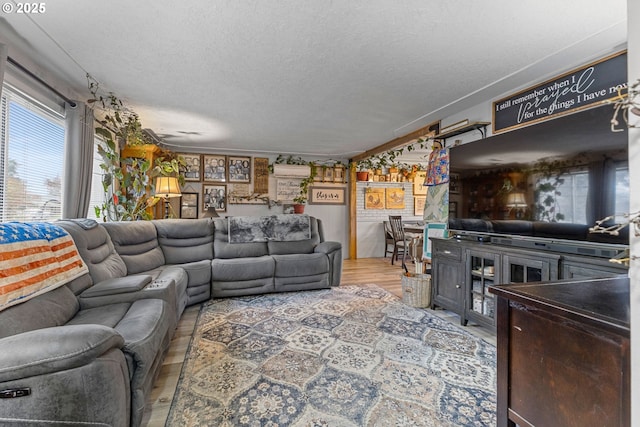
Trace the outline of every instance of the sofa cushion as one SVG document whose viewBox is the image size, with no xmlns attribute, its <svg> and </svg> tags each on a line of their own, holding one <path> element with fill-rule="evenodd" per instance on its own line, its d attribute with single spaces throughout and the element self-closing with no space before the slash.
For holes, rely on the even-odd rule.
<svg viewBox="0 0 640 427">
<path fill-rule="evenodd" d="M 104 223 L 103 225 L 109 234 L 116 250 L 126 265 L 127 269 L 127 274 L 136 274 L 159 267 L 165 264 L 164 254 L 159 246 L 156 227 L 149 221 L 128 221 L 124 222 L 114 222 Z"/>
<path fill-rule="evenodd" d="M 209 219 L 196 219 L 192 220 L 178 219 L 165 219 L 152 221 L 157 230 L 158 241 L 162 250 L 167 264 L 179 264 L 199 261 L 213 258 L 213 222 Z"/>
<path fill-rule="evenodd" d="M 320 243 L 321 241 L 318 225 L 318 221 L 313 217 L 309 217 L 310 223 L 310 239 L 295 241 L 278 241 L 272 240 L 267 243 L 269 252 L 270 255 L 285 254 L 308 254 L 313 252 L 316 245 Z"/>
<path fill-rule="evenodd" d="M 66 323 L 70 325 L 81 324 L 96 324 L 106 326 L 113 328 L 118 324 L 129 310 L 132 304 L 131 302 L 125 302 L 121 303 L 104 305 L 97 307 L 80 310 L 75 316 Z"/>
<path fill-rule="evenodd" d="M 52 373 L 85 365 L 114 348 L 119 349 L 124 345 L 124 340 L 114 329 L 98 325 L 74 325 L 62 327 L 39 329 L 6 338 L 2 344 L 8 348 L 19 348 L 19 351 L 6 351 L 0 352 L 0 382 L 8 381 Z"/>
<path fill-rule="evenodd" d="M 259 257 L 268 255 L 268 248 L 266 242 L 232 243 L 229 242 L 228 235 L 228 227 L 227 220 L 222 218 L 218 218 L 214 220 L 214 257 L 222 259 L 230 259 L 252 257 Z"/>
<path fill-rule="evenodd" d="M 214 259 L 212 262 L 212 281 L 241 281 L 265 278 L 273 277 L 275 273 L 275 263 L 273 258 L 269 256 L 262 257 L 227 259 Z"/>
<path fill-rule="evenodd" d="M 149 396 L 153 384 L 154 376 L 158 371 L 162 358 L 169 343 L 172 331 L 171 327 L 172 317 L 169 312 L 170 308 L 166 302 L 160 299 L 143 299 L 130 303 L 114 304 L 80 311 L 77 316 L 68 324 L 96 324 L 113 327 L 124 339 L 125 343 L 123 347 L 131 381 L 131 425 L 140 425 L 145 405 L 145 400 Z"/>
<path fill-rule="evenodd" d="M 66 230 L 72 237 L 80 255 L 89 269 L 89 274 L 95 283 L 114 277 L 121 277 L 127 275 L 127 268 L 123 260 L 116 252 L 110 237 L 106 230 L 95 221 L 87 220 L 78 221 L 74 220 L 63 220 L 55 222 Z"/>
<path fill-rule="evenodd" d="M 330 268 L 328 258 L 324 253 L 312 253 L 310 254 L 300 254 L 278 255 L 273 255 L 275 263 L 275 277 L 302 277 L 328 273 Z"/>
<path fill-rule="evenodd" d="M 71 319 L 75 316 L 79 309 L 79 304 L 77 298 L 67 286 L 61 287 L 36 297 L 24 303 L 10 307 L 0 313 L 0 338 L 38 329 L 65 325 Z"/>
</svg>

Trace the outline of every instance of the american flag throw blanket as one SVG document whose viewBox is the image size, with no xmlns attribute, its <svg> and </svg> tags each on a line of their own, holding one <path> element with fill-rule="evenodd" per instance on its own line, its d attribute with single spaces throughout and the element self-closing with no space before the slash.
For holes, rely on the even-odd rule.
<svg viewBox="0 0 640 427">
<path fill-rule="evenodd" d="M 87 272 L 87 268 L 80 256 L 74 242 L 65 230 L 56 225 L 48 223 L 29 223 L 7 222 L 0 224 L 0 311 L 63 285 Z"/>
</svg>

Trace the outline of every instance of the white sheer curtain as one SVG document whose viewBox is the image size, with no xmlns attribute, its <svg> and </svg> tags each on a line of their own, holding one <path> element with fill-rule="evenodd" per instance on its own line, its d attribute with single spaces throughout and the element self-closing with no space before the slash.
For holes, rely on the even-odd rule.
<svg viewBox="0 0 640 427">
<path fill-rule="evenodd" d="M 66 114 L 65 175 L 63 197 L 63 209 L 62 214 L 63 218 L 86 218 L 89 207 L 91 194 L 91 185 L 93 161 L 93 152 L 95 133 L 93 111 L 82 102 L 66 103 Z"/>
</svg>

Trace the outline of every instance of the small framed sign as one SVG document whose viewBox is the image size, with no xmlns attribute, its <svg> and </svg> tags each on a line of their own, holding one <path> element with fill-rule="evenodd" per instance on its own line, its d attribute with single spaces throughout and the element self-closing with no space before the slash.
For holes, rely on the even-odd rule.
<svg viewBox="0 0 640 427">
<path fill-rule="evenodd" d="M 309 192 L 309 204 L 342 205 L 346 204 L 346 187 L 329 187 L 311 186 Z"/>
</svg>

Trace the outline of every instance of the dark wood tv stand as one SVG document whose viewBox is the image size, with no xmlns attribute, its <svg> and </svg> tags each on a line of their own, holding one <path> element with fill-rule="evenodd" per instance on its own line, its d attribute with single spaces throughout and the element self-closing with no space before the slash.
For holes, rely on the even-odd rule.
<svg viewBox="0 0 640 427">
<path fill-rule="evenodd" d="M 495 328 L 495 297 L 488 290 L 490 286 L 512 283 L 612 277 L 627 273 L 628 267 L 609 262 L 609 258 L 618 254 L 623 246 L 547 239 L 525 238 L 484 233 L 480 233 L 459 238 L 431 238 L 432 248 L 432 308 L 441 307 L 460 315 L 461 324 L 466 325 L 470 321 L 491 328 Z"/>
<path fill-rule="evenodd" d="M 489 289 L 497 298 L 497 418 L 499 427 L 528 426 L 630 426 L 630 356 L 629 279 L 625 277 L 618 278 L 495 286 Z"/>
</svg>

